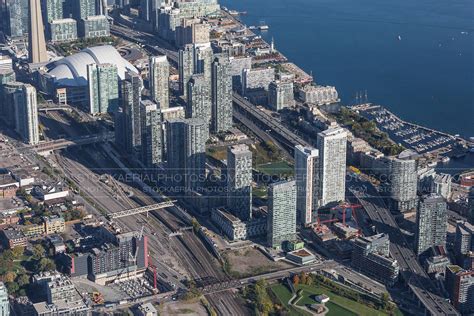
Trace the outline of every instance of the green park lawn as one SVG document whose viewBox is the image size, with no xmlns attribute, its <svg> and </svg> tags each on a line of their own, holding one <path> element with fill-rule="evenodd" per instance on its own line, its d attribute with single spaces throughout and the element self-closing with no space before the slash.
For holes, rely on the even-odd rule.
<svg viewBox="0 0 474 316">
<path fill-rule="evenodd" d="M 351 316 L 355 315 L 368 316 L 382 316 L 387 315 L 387 313 L 373 309 L 363 304 L 338 295 L 323 287 L 312 285 L 297 285 L 296 290 L 303 289 L 302 293 L 303 297 L 297 301 L 296 305 L 303 306 L 316 303 L 312 298 L 314 295 L 325 294 L 330 297 L 330 302 L 325 304 L 329 310 L 327 314 L 329 316 L 335 316 L 344 315 Z M 292 295 L 288 288 L 281 284 L 271 286 L 271 289 L 275 295 L 285 307 L 289 308 L 291 315 L 306 315 L 306 313 L 297 310 L 288 305 L 288 302 L 292 296 Z M 396 314 L 402 315 L 398 310 Z"/>
<path fill-rule="evenodd" d="M 276 161 L 278 162 L 273 162 L 269 163 L 261 164 L 257 166 L 257 170 L 258 170 L 263 173 L 267 174 L 271 176 L 288 175 L 292 175 L 294 171 L 292 166 L 285 161 Z"/>
</svg>

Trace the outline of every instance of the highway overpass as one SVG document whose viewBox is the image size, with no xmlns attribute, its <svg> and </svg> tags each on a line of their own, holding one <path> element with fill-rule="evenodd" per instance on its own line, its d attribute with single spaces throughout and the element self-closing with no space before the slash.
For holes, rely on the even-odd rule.
<svg viewBox="0 0 474 316">
<path fill-rule="evenodd" d="M 62 149 L 73 146 L 78 146 L 91 144 L 96 143 L 100 143 L 108 141 L 113 141 L 115 137 L 114 132 L 106 132 L 108 133 L 95 134 L 72 138 L 65 138 L 54 140 L 42 142 L 38 144 L 29 146 L 26 148 L 32 149 L 39 153 L 43 153 Z"/>
</svg>

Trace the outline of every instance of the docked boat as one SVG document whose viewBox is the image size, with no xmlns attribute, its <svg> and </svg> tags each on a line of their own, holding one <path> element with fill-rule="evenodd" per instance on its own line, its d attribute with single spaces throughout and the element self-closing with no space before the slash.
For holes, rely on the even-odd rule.
<svg viewBox="0 0 474 316">
<path fill-rule="evenodd" d="M 444 163 L 448 163 L 450 160 L 451 159 L 447 156 L 443 157 L 441 161 Z"/>
<path fill-rule="evenodd" d="M 259 30 L 268 30 L 269 28 L 269 26 L 264 22 L 266 21 L 260 21 L 259 26 L 258 25 Z"/>
</svg>

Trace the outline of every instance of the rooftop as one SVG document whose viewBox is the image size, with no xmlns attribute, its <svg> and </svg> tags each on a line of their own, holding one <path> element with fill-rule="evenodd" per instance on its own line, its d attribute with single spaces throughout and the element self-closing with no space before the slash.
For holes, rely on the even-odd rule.
<svg viewBox="0 0 474 316">
<path fill-rule="evenodd" d="M 126 71 L 130 71 L 137 74 L 138 70 L 130 63 L 120 56 L 119 52 L 112 46 L 108 45 L 104 45 L 87 48 L 78 53 L 47 64 L 48 73 L 56 78 L 56 84 L 62 86 L 87 86 L 87 65 L 92 64 L 98 64 L 109 63 L 117 66 L 117 72 L 120 80 L 124 80 Z"/>
</svg>

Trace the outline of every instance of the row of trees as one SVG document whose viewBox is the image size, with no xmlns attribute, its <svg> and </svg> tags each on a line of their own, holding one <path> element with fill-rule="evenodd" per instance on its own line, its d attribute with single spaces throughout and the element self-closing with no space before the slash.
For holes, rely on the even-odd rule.
<svg viewBox="0 0 474 316">
<path fill-rule="evenodd" d="M 304 272 L 301 272 L 301 274 L 295 274 L 292 279 L 293 285 L 296 286 L 299 284 L 311 285 L 315 282 L 314 281 L 311 275 Z"/>
<path fill-rule="evenodd" d="M 336 114 L 336 118 L 339 123 L 351 129 L 355 136 L 363 139 L 369 143 L 373 147 L 388 155 L 395 155 L 404 150 L 404 147 L 397 144 L 392 141 L 387 134 L 379 130 L 375 122 L 370 121 L 351 110 L 347 108 L 343 107 L 340 112 Z"/>
<path fill-rule="evenodd" d="M 254 284 L 244 288 L 243 290 L 243 294 L 246 299 L 251 302 L 252 306 L 254 310 L 254 314 L 259 315 L 267 315 L 271 314 L 274 310 L 274 305 L 272 300 L 270 296 L 267 291 L 268 283 L 264 280 L 259 280 Z"/>
</svg>

